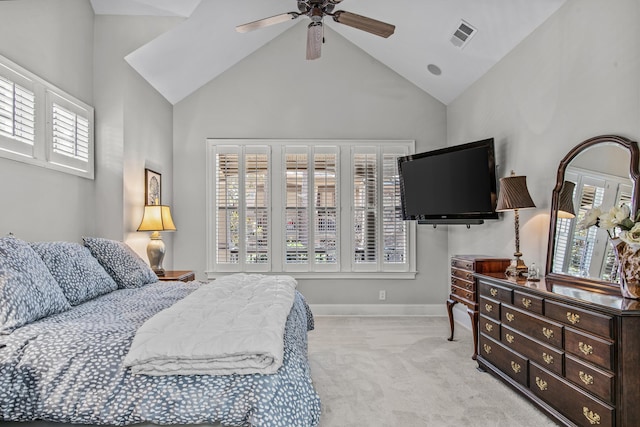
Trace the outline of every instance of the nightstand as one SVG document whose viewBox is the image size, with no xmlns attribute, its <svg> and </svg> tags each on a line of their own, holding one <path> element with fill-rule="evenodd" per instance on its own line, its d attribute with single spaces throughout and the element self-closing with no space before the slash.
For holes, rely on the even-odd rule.
<svg viewBox="0 0 640 427">
<path fill-rule="evenodd" d="M 166 270 L 164 276 L 158 276 L 160 281 L 178 281 L 187 282 L 195 280 L 195 274 L 193 271 L 183 270 L 178 270 L 172 271 Z"/>
</svg>

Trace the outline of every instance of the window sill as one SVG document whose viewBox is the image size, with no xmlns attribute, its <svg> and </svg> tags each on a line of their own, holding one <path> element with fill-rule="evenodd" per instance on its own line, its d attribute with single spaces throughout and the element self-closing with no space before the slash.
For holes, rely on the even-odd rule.
<svg viewBox="0 0 640 427">
<path fill-rule="evenodd" d="M 360 280 L 383 279 L 406 280 L 411 280 L 415 279 L 416 271 L 410 272 L 275 272 L 243 272 L 249 274 L 284 275 L 288 275 L 298 279 L 339 279 Z M 215 279 L 235 273 L 232 272 L 220 272 L 208 271 L 206 273 L 207 279 Z"/>
</svg>

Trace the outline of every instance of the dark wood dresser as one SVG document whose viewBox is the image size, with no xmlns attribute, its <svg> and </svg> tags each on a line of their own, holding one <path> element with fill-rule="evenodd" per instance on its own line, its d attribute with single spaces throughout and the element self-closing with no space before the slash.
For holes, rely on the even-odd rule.
<svg viewBox="0 0 640 427">
<path fill-rule="evenodd" d="M 503 273 L 510 264 L 510 260 L 506 258 L 498 258 L 480 255 L 455 255 L 451 257 L 451 291 L 447 303 L 447 309 L 449 317 L 451 333 L 449 341 L 452 341 L 454 337 L 454 330 L 453 307 L 458 302 L 465 305 L 470 316 L 472 325 L 474 342 L 472 359 L 476 360 L 478 343 L 477 329 L 478 315 L 477 292 L 477 281 L 473 273 L 491 273 L 495 272 Z"/>
<path fill-rule="evenodd" d="M 528 282 L 524 279 L 506 279 L 503 274 L 477 274 L 479 300 L 479 353 L 477 359 L 479 367 L 498 377 L 535 403 L 540 408 L 561 424 L 571 426 L 603 426 L 632 427 L 640 424 L 640 302 L 546 281 Z"/>
</svg>

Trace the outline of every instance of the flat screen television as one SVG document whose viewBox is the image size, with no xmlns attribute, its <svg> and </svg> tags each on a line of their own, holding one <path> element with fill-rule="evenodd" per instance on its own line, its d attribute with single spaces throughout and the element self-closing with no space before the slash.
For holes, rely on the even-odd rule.
<svg viewBox="0 0 640 427">
<path fill-rule="evenodd" d="M 499 219 L 495 210 L 497 201 L 494 142 L 493 138 L 478 141 L 398 158 L 403 219 L 408 220 L 416 220 L 422 224 L 481 224 L 486 219 Z"/>
</svg>

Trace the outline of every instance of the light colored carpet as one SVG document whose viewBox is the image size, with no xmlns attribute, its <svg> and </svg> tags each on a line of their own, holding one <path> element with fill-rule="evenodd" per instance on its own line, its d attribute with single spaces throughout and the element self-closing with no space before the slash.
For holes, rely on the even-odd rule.
<svg viewBox="0 0 640 427">
<path fill-rule="evenodd" d="M 478 371 L 476 362 L 471 359 L 473 345 L 471 332 L 457 324 L 454 342 L 448 341 L 449 331 L 448 319 L 428 317 L 341 317 L 317 316 L 315 320 L 316 330 L 309 333 L 309 354 L 313 382 L 322 400 L 323 408 L 320 427 L 386 426 L 417 427 L 463 426 L 484 427 L 532 427 L 553 426 L 557 425 L 510 388 L 489 374 Z"/>
</svg>

